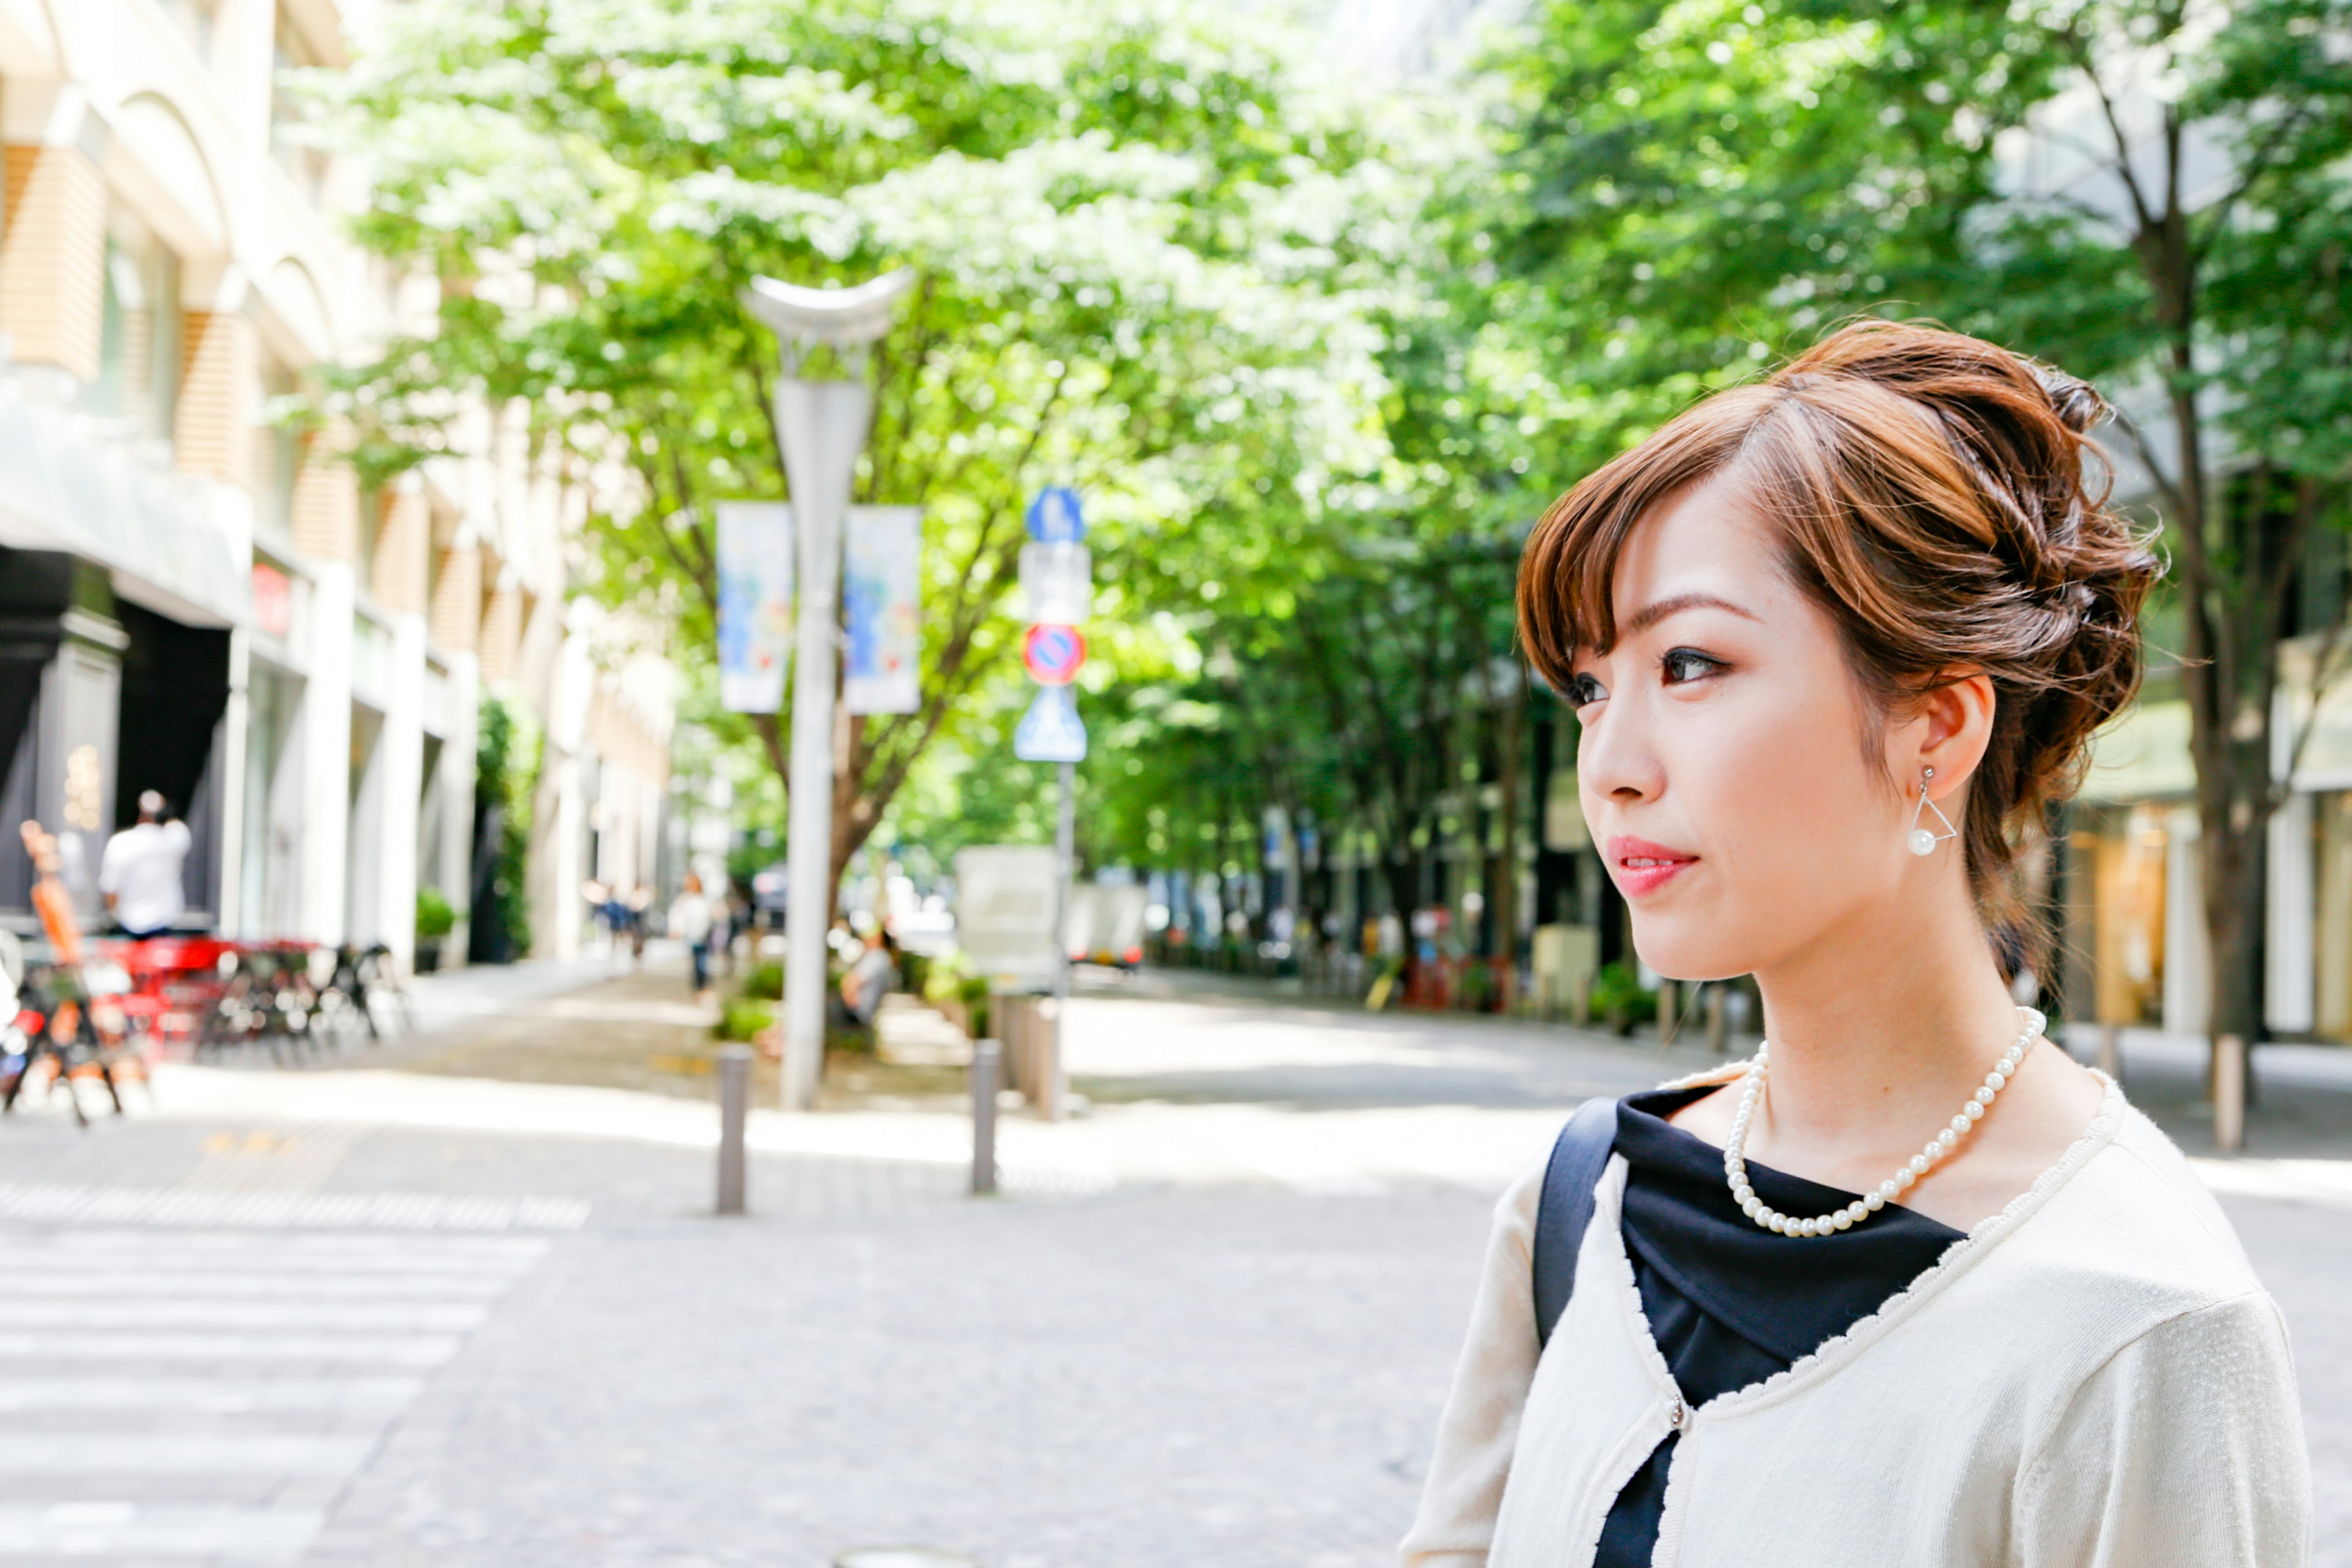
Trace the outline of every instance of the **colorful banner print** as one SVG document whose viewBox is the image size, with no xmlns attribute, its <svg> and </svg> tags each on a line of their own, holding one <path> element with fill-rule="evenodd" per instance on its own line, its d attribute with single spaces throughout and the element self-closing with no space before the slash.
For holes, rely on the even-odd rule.
<svg viewBox="0 0 2352 1568">
<path fill-rule="evenodd" d="M 846 637 L 844 675 L 844 701 L 849 713 L 913 713 L 920 707 L 919 673 L 921 634 L 919 587 L 920 513 L 918 508 L 851 508 L 847 527 L 843 590 Z"/>
<path fill-rule="evenodd" d="M 788 503 L 721 502 L 717 508 L 719 599 L 718 633 L 721 706 L 735 712 L 774 713 L 781 709 L 793 628 L 793 529 Z"/>
</svg>

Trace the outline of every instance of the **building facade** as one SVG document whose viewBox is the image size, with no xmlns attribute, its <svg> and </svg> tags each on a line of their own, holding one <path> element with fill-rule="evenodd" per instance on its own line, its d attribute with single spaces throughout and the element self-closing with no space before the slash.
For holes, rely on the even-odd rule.
<svg viewBox="0 0 2352 1568">
<path fill-rule="evenodd" d="M 190 924 L 243 938 L 383 944 L 410 958 L 420 889 L 436 889 L 465 919 L 477 874 L 476 727 L 480 700 L 495 693 L 530 714 L 543 743 L 532 827 L 532 927 L 540 952 L 568 954 L 583 929 L 579 881 L 597 867 L 649 863 L 667 767 L 670 689 L 644 661 L 599 660 L 600 617 L 569 591 L 586 499 L 580 479 L 535 457 L 518 416 L 475 409 L 454 455 L 370 490 L 345 458 L 341 433 L 315 416 L 322 371 L 362 359 L 431 283 L 404 276 L 341 238 L 339 217 L 366 200 L 360 174 L 310 143 L 288 70 L 343 66 L 354 0 L 0 0 L 0 922 L 28 925 L 30 873 L 13 827 L 29 816 L 59 833 L 64 875 L 89 919 L 98 920 L 97 856 L 149 788 L 184 813 L 195 839 L 184 876 Z M 443 951 L 466 952 L 463 925 Z"/>
</svg>

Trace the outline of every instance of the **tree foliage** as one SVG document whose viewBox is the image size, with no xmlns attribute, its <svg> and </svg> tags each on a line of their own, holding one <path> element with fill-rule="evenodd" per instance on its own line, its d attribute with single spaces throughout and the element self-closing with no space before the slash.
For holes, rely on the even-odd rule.
<svg viewBox="0 0 2352 1568">
<path fill-rule="evenodd" d="M 1864 313 L 1940 319 L 2095 378 L 2116 398 L 2121 489 L 2160 531 L 2173 563 L 2158 695 L 2186 700 L 2193 721 L 2208 921 L 2215 952 L 2217 1031 L 2258 1031 L 2264 824 L 2284 792 L 2273 763 L 2284 640 L 2311 636 L 2321 681 L 2342 663 L 2343 596 L 2320 531 L 2343 523 L 2352 464 L 2352 350 L 2345 261 L 2351 253 L 2352 10 L 2339 0 L 2248 0 L 2219 9 L 2150 0 L 2069 0 L 1988 7 L 1933 0 L 1558 0 L 1496 50 L 1481 76 L 1486 144 L 1455 179 L 1434 181 L 1424 221 L 1444 263 L 1424 277 L 1419 319 L 1391 323 L 1385 414 L 1403 487 L 1391 528 L 1361 536 L 1370 570 L 1305 587 L 1279 631 L 1236 639 L 1249 687 L 1272 679 L 1328 693 L 1317 720 L 1281 742 L 1293 763 L 1323 765 L 1354 816 L 1391 840 L 1416 832 L 1390 803 L 1410 795 L 1433 814 L 1462 767 L 1487 778 L 1522 714 L 1476 700 L 1469 673 L 1509 650 L 1504 616 L 1425 648 L 1454 682 L 1451 704 L 1478 714 L 1454 761 L 1409 785 L 1363 775 L 1412 773 L 1437 751 L 1436 731 L 1396 722 L 1433 696 L 1381 656 L 1432 631 L 1435 562 L 1477 603 L 1507 597 L 1507 552 L 1483 579 L 1458 574 L 1595 465 L 1711 388 L 1759 372 L 1843 318 Z M 1378 650 L 1318 629 L 1360 615 L 1369 595 L 1399 635 Z"/>
<path fill-rule="evenodd" d="M 1387 273 L 1361 258 L 1381 211 L 1361 187 L 1381 183 L 1341 106 L 1317 98 L 1277 30 L 1192 6 L 767 0 L 528 0 L 495 6 L 445 3 L 387 9 L 360 66 L 332 85 L 345 136 L 369 152 L 378 198 L 361 232 L 377 252 L 443 280 L 434 319 L 356 376 L 352 409 L 382 468 L 464 449 L 478 405 L 527 407 L 535 432 L 593 492 L 604 594 L 667 606 L 689 659 L 709 649 L 715 600 L 712 503 L 785 491 L 771 401 L 776 346 L 747 320 L 738 297 L 754 275 L 834 283 L 911 266 L 920 284 L 870 365 L 879 411 L 854 499 L 924 508 L 925 664 L 919 712 L 854 721 L 835 794 L 835 868 L 864 838 L 926 749 L 971 718 L 1013 647 L 1008 605 L 1027 499 L 1045 482 L 1075 483 L 1087 494 L 1108 613 L 1171 577 L 1206 583 L 1305 542 L 1382 460 L 1373 305 Z M 781 720 L 754 721 L 779 773 Z"/>
<path fill-rule="evenodd" d="M 735 301 L 755 272 L 819 282 L 912 264 L 924 285 L 873 364 L 882 411 L 859 497 L 926 508 L 926 710 L 859 731 L 837 804 L 853 843 L 895 798 L 908 836 L 1042 833 L 1041 777 L 1003 754 L 1018 700 L 1005 602 L 1023 500 L 1048 479 L 1087 491 L 1103 565 L 1084 837 L 1094 858 L 1231 871 L 1251 863 L 1269 805 L 1377 853 L 1398 904 L 1428 888 L 1430 857 L 1452 840 L 1507 908 L 1532 796 L 1528 679 L 1510 641 L 1516 544 L 1549 500 L 1681 407 L 1861 312 L 1940 319 L 2095 378 L 2118 402 L 2118 470 L 2173 559 L 2163 691 L 2191 710 L 2219 1029 L 2254 1031 L 2264 824 L 2280 797 L 2273 725 L 2288 639 L 2314 637 L 2323 678 L 2343 638 L 2342 584 L 2319 582 L 2313 542 L 2344 521 L 2352 461 L 2352 0 L 1549 0 L 1466 75 L 1375 101 L 1319 87 L 1291 37 L 1220 6 L 782 0 L 521 0 L 399 8 L 341 93 L 347 123 L 370 144 L 383 195 L 364 231 L 374 247 L 446 279 L 436 321 L 368 368 L 355 416 L 392 464 L 445 449 L 462 393 L 524 405 L 580 468 L 630 480 L 600 521 L 605 594 L 668 605 L 693 649 L 709 642 L 710 501 L 782 489 L 768 408 L 770 349 Z"/>
</svg>

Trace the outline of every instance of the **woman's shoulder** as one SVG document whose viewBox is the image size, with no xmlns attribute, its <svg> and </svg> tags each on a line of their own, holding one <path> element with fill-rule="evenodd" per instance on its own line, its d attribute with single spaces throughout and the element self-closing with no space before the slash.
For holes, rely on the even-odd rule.
<svg viewBox="0 0 2352 1568">
<path fill-rule="evenodd" d="M 2056 1189 L 2017 1226 L 2017 1260 L 2033 1259 L 2074 1277 L 2094 1276 L 2112 1289 L 2126 1290 L 2144 1313 L 2158 1319 L 2263 1292 L 2262 1285 L 2227 1216 L 2176 1143 L 2113 1087 L 2099 1115 L 2112 1122 L 2106 1135 L 2088 1146 L 2077 1170 L 2053 1169 Z"/>
</svg>

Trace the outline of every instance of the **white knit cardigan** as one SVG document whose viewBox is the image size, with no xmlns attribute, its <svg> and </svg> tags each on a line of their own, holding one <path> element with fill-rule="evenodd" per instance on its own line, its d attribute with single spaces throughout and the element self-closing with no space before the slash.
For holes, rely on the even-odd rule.
<svg viewBox="0 0 2352 1568">
<path fill-rule="evenodd" d="M 1619 1225 L 1626 1163 L 1612 1157 L 1580 1252 L 1575 1295 L 1539 1359 L 1531 1303 L 1530 1245 L 1543 1172 L 1538 1166 L 1505 1194 L 1418 1517 L 1401 1550 L 1405 1568 L 1588 1568 L 1612 1500 L 1658 1443 L 1679 1426 L 1654 1565 L 1697 1568 L 2301 1568 L 2308 1557 L 2310 1482 L 2285 1328 L 2222 1215 L 2170 1142 L 2110 1084 L 2099 1115 L 2056 1166 L 1874 1313 L 1767 1381 L 1686 1409 L 1646 1323 Z"/>
</svg>

